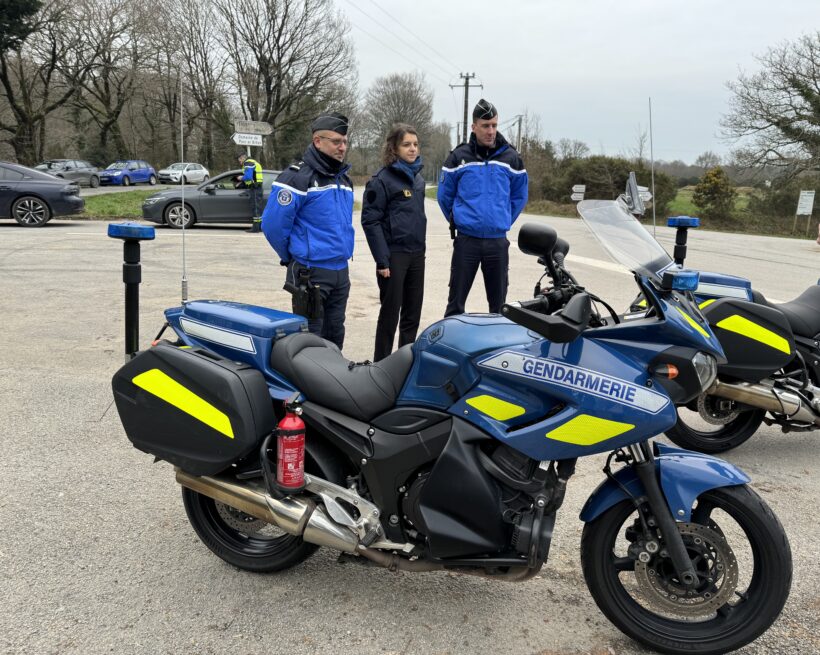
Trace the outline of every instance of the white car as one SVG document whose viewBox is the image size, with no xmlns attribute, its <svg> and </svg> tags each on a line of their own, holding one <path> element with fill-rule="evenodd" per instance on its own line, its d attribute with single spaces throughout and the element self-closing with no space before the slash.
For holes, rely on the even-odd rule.
<svg viewBox="0 0 820 655">
<path fill-rule="evenodd" d="M 197 184 L 209 179 L 209 172 L 203 165 L 196 163 L 187 163 L 181 162 L 172 164 L 158 172 L 158 175 L 160 183 L 180 184 L 181 183 L 193 183 Z"/>
</svg>

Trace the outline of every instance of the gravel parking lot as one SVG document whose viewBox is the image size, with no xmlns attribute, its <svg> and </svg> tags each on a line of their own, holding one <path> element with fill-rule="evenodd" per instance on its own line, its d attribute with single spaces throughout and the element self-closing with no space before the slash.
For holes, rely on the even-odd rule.
<svg viewBox="0 0 820 655">
<path fill-rule="evenodd" d="M 558 519 L 549 562 L 537 578 L 518 585 L 444 573 L 400 574 L 337 562 L 334 553 L 323 550 L 299 567 L 277 575 L 256 575 L 234 569 L 209 553 L 188 525 L 171 468 L 131 448 L 112 405 L 110 377 L 123 361 L 122 246 L 105 237 L 105 223 L 55 219 L 40 230 L 0 224 L 0 293 L 5 336 L 0 349 L 0 428 L 3 446 L 3 473 L 0 477 L 0 574 L 0 653 L 364 653 L 634 654 L 647 652 L 619 633 L 600 613 L 586 590 L 579 564 L 580 507 L 601 478 L 602 457 L 582 459 Z M 742 653 L 820 653 L 820 529 L 815 513 L 820 495 L 820 434 L 783 434 L 766 426 L 746 444 L 726 457 L 750 473 L 754 487 L 771 505 L 787 530 L 794 554 L 794 582 L 787 608 L 772 629 Z M 219 298 L 287 308 L 290 297 L 282 290 L 283 272 L 264 238 L 237 227 L 207 226 L 185 232 L 190 298 Z M 820 249 L 814 242 L 694 231 L 690 238 L 690 265 L 748 276 L 766 296 L 786 301 L 818 280 Z M 163 323 L 162 310 L 180 303 L 182 234 L 158 227 L 156 241 L 144 243 L 141 297 L 141 343 L 146 345 Z M 619 308 L 636 295 L 631 278 L 609 262 L 579 220 L 526 217 L 552 224 L 572 244 L 568 263 L 580 281 Z M 353 288 L 348 311 L 346 357 L 359 361 L 371 357 L 378 303 L 374 266 L 356 218 L 357 242 L 351 273 Z M 424 326 L 441 317 L 445 305 L 451 246 L 444 220 L 430 201 Z M 511 247 L 510 298 L 528 298 L 540 273 L 537 263 Z M 486 311 L 479 275 L 467 309 Z M 673 231 L 659 227 L 659 239 L 671 250 Z"/>
</svg>

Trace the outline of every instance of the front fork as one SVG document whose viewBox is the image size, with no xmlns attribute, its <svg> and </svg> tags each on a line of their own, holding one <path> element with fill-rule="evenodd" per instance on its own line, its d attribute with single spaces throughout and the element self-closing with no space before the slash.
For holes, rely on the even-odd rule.
<svg viewBox="0 0 820 655">
<path fill-rule="evenodd" d="M 654 458 L 647 442 L 627 446 L 629 451 L 633 458 L 632 466 L 645 491 L 649 505 L 679 580 L 687 588 L 694 588 L 699 581 L 667 501 L 661 489 L 656 470 Z"/>
</svg>

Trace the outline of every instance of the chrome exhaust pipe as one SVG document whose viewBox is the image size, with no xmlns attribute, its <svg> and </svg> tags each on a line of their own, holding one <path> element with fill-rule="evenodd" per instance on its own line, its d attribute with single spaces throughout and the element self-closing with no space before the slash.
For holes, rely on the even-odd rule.
<svg viewBox="0 0 820 655">
<path fill-rule="evenodd" d="M 351 553 L 356 552 L 359 540 L 355 534 L 331 520 L 323 507 L 317 507 L 313 501 L 303 496 L 289 496 L 282 499 L 277 499 L 263 492 L 222 478 L 205 476 L 194 476 L 176 468 L 176 480 L 180 485 L 259 519 L 277 526 L 289 534 L 301 537 L 307 542 Z"/>
<path fill-rule="evenodd" d="M 791 420 L 820 426 L 820 416 L 804 403 L 800 396 L 792 392 L 761 383 L 751 383 L 745 382 L 727 383 L 716 379 L 712 385 L 707 389 L 706 393 L 731 400 L 786 416 Z"/>
</svg>

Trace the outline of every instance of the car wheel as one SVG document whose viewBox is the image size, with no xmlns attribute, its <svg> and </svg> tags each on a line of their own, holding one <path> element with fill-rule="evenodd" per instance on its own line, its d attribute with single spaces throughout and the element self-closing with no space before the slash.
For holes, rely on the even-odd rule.
<svg viewBox="0 0 820 655">
<path fill-rule="evenodd" d="M 208 176 L 207 174 L 203 176 L 202 182 L 209 180 L 209 174 Z"/>
<path fill-rule="evenodd" d="M 51 216 L 51 210 L 47 203 L 37 197 L 31 196 L 23 196 L 15 201 L 12 206 L 12 215 L 19 225 L 26 227 L 40 227 L 50 220 Z"/>
<path fill-rule="evenodd" d="M 183 176 L 180 183 L 182 185 L 187 185 L 189 182 L 187 176 Z"/>
<path fill-rule="evenodd" d="M 183 210 L 179 203 L 171 203 L 166 208 L 164 212 L 164 219 L 166 224 L 173 229 L 191 228 L 196 219 L 193 211 L 190 206 L 186 204 Z"/>
<path fill-rule="evenodd" d="M 97 188 L 100 184 L 100 182 L 99 177 L 95 176 L 91 176 L 90 179 L 89 184 L 91 188 Z"/>
<path fill-rule="evenodd" d="M 152 174 L 149 178 L 149 184 L 152 185 L 152 186 L 157 184 L 157 180 L 156 176 Z"/>
<path fill-rule="evenodd" d="M 129 177 L 128 176 L 124 176 L 122 179 L 122 185 L 128 187 L 126 186 L 130 186 L 131 182 Z"/>
</svg>

